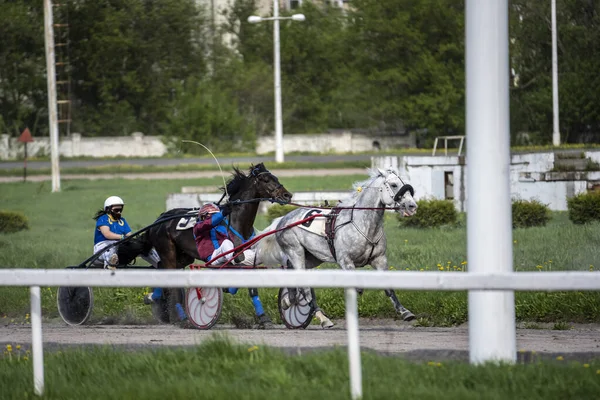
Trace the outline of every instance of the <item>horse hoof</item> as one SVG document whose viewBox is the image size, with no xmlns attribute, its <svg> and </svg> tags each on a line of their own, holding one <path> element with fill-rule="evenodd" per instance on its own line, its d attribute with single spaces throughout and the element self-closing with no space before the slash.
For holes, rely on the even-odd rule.
<svg viewBox="0 0 600 400">
<path fill-rule="evenodd" d="M 260 323 L 258 326 L 258 329 L 265 330 L 271 330 L 275 328 L 274 324 L 273 323 L 269 321 L 269 322 L 264 323 Z"/>
<path fill-rule="evenodd" d="M 143 301 L 145 305 L 150 305 L 154 303 L 154 300 L 152 299 L 152 295 L 153 294 L 149 293 L 145 296 L 144 295 Z"/>
<path fill-rule="evenodd" d="M 411 321 L 415 319 L 415 317 L 413 313 L 407 310 L 402 313 L 401 314 L 401 318 L 405 321 Z"/>
<path fill-rule="evenodd" d="M 327 329 L 331 328 L 335 325 L 331 320 L 328 320 L 321 322 L 321 326 L 323 329 Z"/>
<path fill-rule="evenodd" d="M 283 310 L 288 310 L 292 305 L 288 295 L 287 295 L 283 297 L 281 301 L 281 305 Z"/>
<path fill-rule="evenodd" d="M 262 314 L 259 318 L 259 322 L 258 329 L 273 329 L 274 327 L 274 325 L 271 320 L 269 316 L 265 314 Z"/>
</svg>

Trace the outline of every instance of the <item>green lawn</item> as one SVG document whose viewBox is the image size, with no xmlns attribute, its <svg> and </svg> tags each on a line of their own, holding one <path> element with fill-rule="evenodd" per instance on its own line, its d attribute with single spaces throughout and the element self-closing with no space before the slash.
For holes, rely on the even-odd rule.
<svg viewBox="0 0 600 400">
<path fill-rule="evenodd" d="M 143 165 L 123 164 L 89 167 L 61 167 L 61 174 L 109 174 L 132 173 L 182 172 L 213 171 L 219 171 L 217 164 L 187 164 L 183 163 L 176 165 Z M 344 161 L 322 162 L 286 162 L 279 164 L 272 164 L 267 167 L 273 169 L 315 169 L 324 168 L 329 169 L 352 168 L 367 168 L 371 166 L 370 160 L 362 161 Z M 23 168 L 12 168 L 10 169 L 0 169 L 0 176 L 23 176 Z M 51 175 L 51 168 L 28 168 L 27 173 L 28 176 L 39 175 Z M 223 169 L 231 166 L 222 165 Z"/>
<path fill-rule="evenodd" d="M 124 214 L 134 230 L 147 226 L 164 210 L 167 193 L 180 192 L 182 186 L 222 186 L 222 179 L 164 180 L 64 181 L 61 193 L 50 193 L 50 182 L 0 184 L 0 208 L 22 212 L 29 218 L 31 229 L 13 234 L 0 234 L 0 268 L 61 268 L 77 264 L 91 256 L 94 224 L 92 217 L 108 195 L 117 194 L 127 202 Z M 598 247 L 600 240 L 600 224 L 573 225 L 564 213 L 553 213 L 553 218 L 545 228 L 515 229 L 513 249 L 515 269 L 519 271 L 579 270 L 597 274 L 600 266 Z M 443 270 L 447 273 L 463 273 L 468 267 L 464 221 L 458 227 L 434 229 L 399 228 L 395 215 L 388 215 L 386 222 L 389 264 L 393 270 Z M 557 293 L 517 293 L 517 319 L 526 321 L 581 322 L 600 321 L 600 292 L 561 292 Z M 466 292 L 403 292 L 398 294 L 402 302 L 420 318 L 419 323 L 426 325 L 450 325 L 465 322 L 467 315 Z M 152 321 L 148 307 L 141 303 L 142 294 L 149 288 L 96 288 L 95 293 L 94 322 L 106 318 L 117 321 L 147 322 Z M 366 175 L 350 176 L 281 178 L 281 182 L 291 191 L 332 190 L 349 189 L 354 181 L 365 179 Z M 29 310 L 28 289 L 0 287 L 0 323 L 12 320 L 21 321 Z M 367 291 L 359 300 L 359 310 L 362 317 L 393 317 L 394 313 L 389 301 L 381 291 Z M 320 304 L 331 317 L 340 318 L 344 316 L 343 291 L 339 289 L 325 289 L 316 291 Z M 222 322 L 231 321 L 234 314 L 252 315 L 252 306 L 244 290 L 235 296 L 226 296 Z M 43 288 L 43 307 L 45 317 L 56 317 L 55 289 Z M 266 311 L 275 319 L 277 313 L 276 290 L 260 290 Z M 258 216 L 256 227 L 262 229 L 269 223 L 264 216 Z M 320 268 L 331 268 L 335 266 L 326 264 Z"/>
<path fill-rule="evenodd" d="M 344 350 L 321 351 L 297 356 L 288 356 L 278 350 L 262 346 L 234 345 L 221 338 L 190 349 L 176 349 L 144 350 L 133 352 L 104 347 L 91 350 L 66 350 L 45 353 L 45 399 L 189 399 L 195 397 L 205 399 L 350 399 L 347 355 Z M 518 399 L 594 399 L 600 392 L 600 362 L 585 364 L 564 361 L 538 362 L 529 364 L 472 366 L 466 363 L 429 361 L 415 364 L 398 358 L 362 353 L 363 393 L 365 399 Z M 13 345 L 10 357 L 5 353 L 4 359 L 0 359 L 0 399 L 36 398 L 33 394 L 32 367 L 28 354 Z"/>
</svg>

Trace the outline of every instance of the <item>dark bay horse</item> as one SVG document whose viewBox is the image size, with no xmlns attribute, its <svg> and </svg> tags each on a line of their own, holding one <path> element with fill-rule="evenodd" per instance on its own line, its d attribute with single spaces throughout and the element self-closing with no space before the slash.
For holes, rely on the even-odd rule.
<svg viewBox="0 0 600 400">
<path fill-rule="evenodd" d="M 227 223 L 230 238 L 236 247 L 250 239 L 254 234 L 254 223 L 258 210 L 260 199 L 286 203 L 292 199 L 292 194 L 279 182 L 278 178 L 267 170 L 263 163 L 250 166 L 248 175 L 234 167 L 233 177 L 227 182 L 225 194 L 229 194 L 228 204 L 232 207 Z M 118 249 L 119 259 L 125 262 L 134 258 L 140 254 L 146 254 L 153 246 L 161 258 L 158 268 L 171 269 L 179 269 L 184 268 L 199 258 L 192 230 L 197 214 L 197 210 L 186 208 L 179 208 L 170 210 L 161 214 L 158 219 L 189 213 L 187 217 L 173 219 L 152 227 L 140 237 L 123 244 Z M 168 298 L 168 318 L 164 321 L 173 323 L 181 319 L 181 313 L 176 305 L 183 303 L 180 290 L 170 290 Z M 249 289 L 261 327 L 271 324 L 270 318 L 262 312 L 262 306 L 258 300 L 257 289 Z M 162 296 L 159 289 L 151 296 L 154 298 Z"/>
</svg>

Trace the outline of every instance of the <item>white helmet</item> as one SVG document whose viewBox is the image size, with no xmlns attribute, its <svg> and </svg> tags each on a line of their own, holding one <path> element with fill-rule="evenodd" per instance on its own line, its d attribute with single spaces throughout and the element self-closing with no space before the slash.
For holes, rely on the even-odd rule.
<svg viewBox="0 0 600 400">
<path fill-rule="evenodd" d="M 125 204 L 123 200 L 120 197 L 116 196 L 111 196 L 107 198 L 104 203 L 104 209 L 106 209 L 115 205 L 123 205 Z"/>
</svg>

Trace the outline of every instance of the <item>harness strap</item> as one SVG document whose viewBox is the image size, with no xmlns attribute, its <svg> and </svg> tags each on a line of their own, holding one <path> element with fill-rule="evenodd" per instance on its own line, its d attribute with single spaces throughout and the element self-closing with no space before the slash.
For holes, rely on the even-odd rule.
<svg viewBox="0 0 600 400">
<path fill-rule="evenodd" d="M 355 228 L 367 241 L 372 246 L 366 265 L 370 262 L 374 249 L 384 235 L 384 230 L 382 229 L 378 237 L 374 240 L 369 239 L 353 220 L 353 216 L 354 208 L 352 208 L 350 220 L 340 225 L 336 226 L 336 220 L 339 213 L 343 208 L 339 207 L 335 207 L 329 215 L 325 224 L 325 231 L 327 243 L 334 259 L 337 263 L 337 257 L 335 247 L 335 237 L 337 230 L 346 225 L 351 223 Z"/>
<path fill-rule="evenodd" d="M 339 208 L 333 208 L 331 212 L 326 220 L 325 225 L 325 231 L 327 243 L 329 247 L 331 253 L 335 261 L 337 262 L 336 250 L 334 244 L 336 229 L 335 225 L 338 214 L 340 210 Z"/>
<path fill-rule="evenodd" d="M 221 224 L 225 224 L 224 225 L 228 231 L 230 231 L 242 241 L 242 243 L 246 243 L 249 240 L 253 239 L 255 237 L 255 233 L 254 229 L 251 235 L 248 239 L 246 239 L 236 230 L 231 226 L 230 221 L 226 218 L 225 217 L 221 223 Z"/>
</svg>

